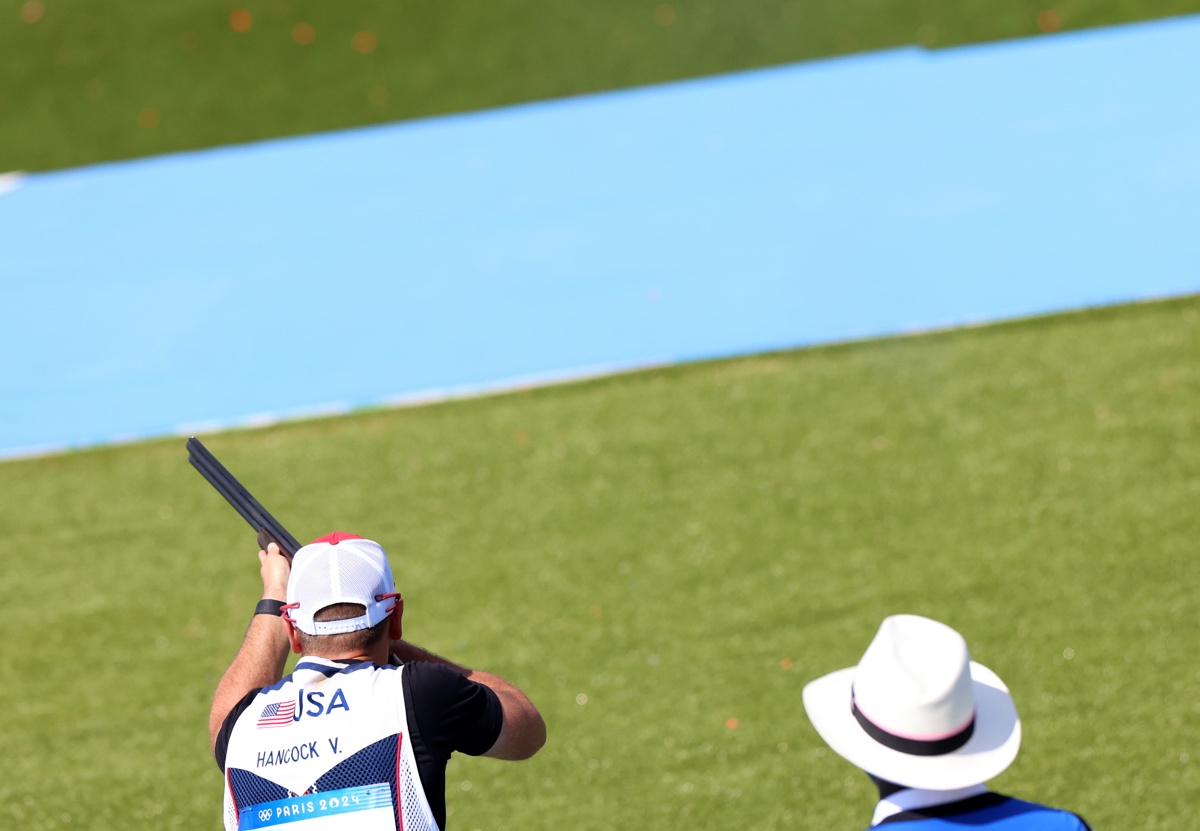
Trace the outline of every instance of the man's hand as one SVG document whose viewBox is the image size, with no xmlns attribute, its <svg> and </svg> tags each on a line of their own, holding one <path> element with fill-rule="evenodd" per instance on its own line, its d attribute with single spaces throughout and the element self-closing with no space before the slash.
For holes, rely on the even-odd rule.
<svg viewBox="0 0 1200 831">
<path fill-rule="evenodd" d="M 288 580 L 290 575 L 291 561 L 281 550 L 276 542 L 270 542 L 265 549 L 258 551 L 263 589 L 262 599 L 273 599 L 286 600 Z"/>
</svg>

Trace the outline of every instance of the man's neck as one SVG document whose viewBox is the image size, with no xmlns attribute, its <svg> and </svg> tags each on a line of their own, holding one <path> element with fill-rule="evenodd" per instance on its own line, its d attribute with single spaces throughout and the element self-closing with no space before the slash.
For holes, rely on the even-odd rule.
<svg viewBox="0 0 1200 831">
<path fill-rule="evenodd" d="M 367 662 L 383 665 L 389 663 L 390 653 L 390 644 L 386 638 L 382 638 L 375 643 L 362 649 L 347 653 L 340 653 L 324 654 L 314 651 L 304 652 L 305 657 L 319 658 L 345 664 Z"/>
<path fill-rule="evenodd" d="M 373 652 L 359 652 L 354 652 L 356 653 L 328 655 L 311 652 L 306 653 L 301 657 L 318 658 L 328 661 L 345 664 L 350 664 L 366 662 L 379 663 L 387 663 L 386 656 L 383 661 L 379 661 Z"/>
</svg>

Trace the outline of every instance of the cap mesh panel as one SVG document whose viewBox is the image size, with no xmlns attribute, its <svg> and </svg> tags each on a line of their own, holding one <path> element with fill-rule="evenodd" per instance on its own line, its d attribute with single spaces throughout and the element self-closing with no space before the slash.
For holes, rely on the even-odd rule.
<svg viewBox="0 0 1200 831">
<path fill-rule="evenodd" d="M 305 547 L 297 556 L 288 595 L 301 604 L 295 616 L 303 631 L 313 633 L 311 623 L 315 614 L 325 607 L 338 603 L 356 603 L 365 606 L 376 622 L 384 617 L 383 612 L 392 605 L 390 600 L 376 602 L 375 597 L 394 592 L 386 556 L 376 542 L 364 540 L 345 540 L 336 545 L 314 544 Z"/>
</svg>

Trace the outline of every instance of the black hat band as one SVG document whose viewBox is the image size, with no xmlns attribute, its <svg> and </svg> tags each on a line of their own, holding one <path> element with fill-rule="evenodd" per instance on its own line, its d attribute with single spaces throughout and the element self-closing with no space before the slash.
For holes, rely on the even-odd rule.
<svg viewBox="0 0 1200 831">
<path fill-rule="evenodd" d="M 896 735 L 885 730 L 865 716 L 858 707 L 852 691 L 851 710 L 858 723 L 870 738 L 887 748 L 906 754 L 918 756 L 937 756 L 947 754 L 959 749 L 967 743 L 973 734 L 975 726 L 975 717 L 973 713 L 969 722 L 960 730 L 948 736 L 932 740 L 912 739 Z"/>
</svg>

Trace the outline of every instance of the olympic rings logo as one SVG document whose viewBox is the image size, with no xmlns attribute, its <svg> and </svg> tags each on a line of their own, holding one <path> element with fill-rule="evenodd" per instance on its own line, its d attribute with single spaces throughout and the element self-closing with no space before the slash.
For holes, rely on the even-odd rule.
<svg viewBox="0 0 1200 831">
<path fill-rule="evenodd" d="M 262 821 L 266 821 L 270 819 L 273 815 L 271 809 L 261 809 L 258 813 L 259 819 Z"/>
</svg>

